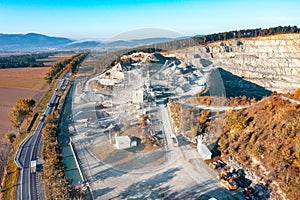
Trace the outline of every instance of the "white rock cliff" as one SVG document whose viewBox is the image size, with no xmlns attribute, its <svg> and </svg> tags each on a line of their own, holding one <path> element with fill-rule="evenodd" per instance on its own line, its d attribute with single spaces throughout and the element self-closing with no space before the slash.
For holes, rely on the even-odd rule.
<svg viewBox="0 0 300 200">
<path fill-rule="evenodd" d="M 259 85 L 271 91 L 284 92 L 294 92 L 296 88 L 300 88 L 300 34 L 283 34 L 273 36 L 228 40 L 211 43 L 206 46 L 198 46 L 189 48 L 188 54 L 185 49 L 174 52 L 175 54 L 196 66 L 206 67 L 206 66 L 223 68 L 225 70 L 246 80 Z"/>
</svg>

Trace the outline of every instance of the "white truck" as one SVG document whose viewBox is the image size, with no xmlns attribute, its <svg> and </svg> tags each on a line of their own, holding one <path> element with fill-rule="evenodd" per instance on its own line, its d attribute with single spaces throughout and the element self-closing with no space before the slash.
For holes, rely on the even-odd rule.
<svg viewBox="0 0 300 200">
<path fill-rule="evenodd" d="M 172 134 L 170 135 L 174 146 L 178 146 L 178 140 L 175 134 Z"/>
<path fill-rule="evenodd" d="M 31 163 L 30 167 L 31 165 L 31 173 L 36 173 L 37 160 L 36 162 L 36 160 L 32 160 Z"/>
</svg>

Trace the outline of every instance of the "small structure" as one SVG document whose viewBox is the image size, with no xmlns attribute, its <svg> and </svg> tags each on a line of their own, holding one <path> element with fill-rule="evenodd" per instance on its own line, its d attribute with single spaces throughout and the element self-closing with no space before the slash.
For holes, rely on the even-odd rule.
<svg viewBox="0 0 300 200">
<path fill-rule="evenodd" d="M 140 90 L 133 91 L 132 96 L 132 102 L 138 104 L 143 103 L 144 93 L 142 89 Z"/>
<path fill-rule="evenodd" d="M 205 160 L 211 159 L 212 154 L 206 145 L 202 143 L 202 135 L 198 136 L 197 150 L 201 157 Z"/>
<path fill-rule="evenodd" d="M 198 144 L 197 147 L 197 149 L 201 157 L 205 160 L 211 159 L 211 156 L 212 154 L 205 144 Z"/>
<path fill-rule="evenodd" d="M 118 136 L 116 137 L 115 138 L 116 144 L 116 148 L 119 149 L 123 149 L 130 148 L 131 146 L 131 138 L 130 140 L 129 136 Z"/>
</svg>

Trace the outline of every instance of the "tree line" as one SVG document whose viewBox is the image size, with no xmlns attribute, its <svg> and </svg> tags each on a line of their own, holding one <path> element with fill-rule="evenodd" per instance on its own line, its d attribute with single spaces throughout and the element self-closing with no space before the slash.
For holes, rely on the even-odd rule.
<svg viewBox="0 0 300 200">
<path fill-rule="evenodd" d="M 61 154 L 61 148 L 57 140 L 59 133 L 58 121 L 59 121 L 57 117 L 53 115 L 46 117 L 45 122 L 45 126 L 42 131 L 43 142 L 42 153 L 42 157 L 45 162 L 43 165 L 43 176 L 45 183 L 45 188 L 48 199 L 71 199 L 72 191 L 71 180 L 66 177 L 65 170 L 65 165 L 63 162 L 63 158 Z"/>
<path fill-rule="evenodd" d="M 199 37 L 195 37 L 191 38 L 194 39 L 199 42 L 198 43 L 203 45 L 204 44 L 211 42 L 226 40 L 228 39 L 241 38 L 255 37 L 262 36 L 267 36 L 279 34 L 295 33 L 299 33 L 300 29 L 296 26 L 277 26 L 279 27 L 275 27 L 263 29 L 260 28 L 254 29 L 241 30 L 224 32 L 211 34 L 204 36 Z"/>
<path fill-rule="evenodd" d="M 67 66 L 67 67 L 71 72 L 73 74 L 77 72 L 79 66 L 86 57 L 89 54 L 86 52 L 82 53 L 76 55 L 72 57 L 70 62 Z"/>
<path fill-rule="evenodd" d="M 276 26 L 278 27 L 273 27 L 264 29 L 258 28 L 254 29 L 238 30 L 223 32 L 210 34 L 202 36 L 194 36 L 194 37 L 177 40 L 152 45 L 148 46 L 150 47 L 162 50 L 175 50 L 194 46 L 201 45 L 205 45 L 212 42 L 221 41 L 231 39 L 236 39 L 254 37 L 263 36 L 267 36 L 279 34 L 296 33 L 300 33 L 300 29 L 296 26 Z"/>
<path fill-rule="evenodd" d="M 52 55 L 49 53 L 45 53 L 41 54 L 33 54 L 19 55 L 15 55 L 0 57 L 0 69 L 7 68 L 11 68 L 30 67 L 43 67 L 44 65 L 45 64 L 41 61 L 37 61 L 37 59 L 41 59 L 46 58 L 50 55 Z"/>
<path fill-rule="evenodd" d="M 196 36 L 188 38 L 180 39 L 156 44 L 146 45 L 129 49 L 112 52 L 102 55 L 97 63 L 97 68 L 94 69 L 95 73 L 101 73 L 110 68 L 120 61 L 120 55 L 128 55 L 137 52 L 153 53 L 156 52 L 166 52 L 166 51 L 182 49 L 199 45 L 206 45 L 209 43 L 231 39 L 236 39 L 254 37 L 275 35 L 277 34 L 300 33 L 300 29 L 296 26 L 279 26 L 275 27 L 263 29 L 259 28 L 253 29 L 239 30 L 223 32 L 210 34 L 202 36 Z"/>
<path fill-rule="evenodd" d="M 75 55 L 70 58 L 58 62 L 51 66 L 50 70 L 46 74 L 44 78 L 47 82 L 49 84 L 51 84 L 52 81 L 59 76 L 61 72 L 63 72 L 66 68 L 70 70 L 72 73 L 73 75 L 77 71 L 79 66 L 88 54 L 88 52 L 84 52 Z"/>
</svg>

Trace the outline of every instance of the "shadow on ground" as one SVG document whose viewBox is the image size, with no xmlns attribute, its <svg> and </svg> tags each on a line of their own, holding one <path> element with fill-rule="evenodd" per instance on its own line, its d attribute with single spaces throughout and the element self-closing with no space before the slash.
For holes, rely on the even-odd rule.
<svg viewBox="0 0 300 200">
<path fill-rule="evenodd" d="M 119 150 L 114 153 L 107 159 L 103 160 L 103 162 L 111 165 L 115 168 L 119 170 L 123 170 L 128 171 L 137 170 L 145 168 L 146 171 L 148 167 L 155 167 L 162 164 L 165 160 L 165 156 L 166 152 L 163 150 L 157 150 L 152 152 L 144 153 L 141 154 L 137 153 L 138 154 L 131 153 L 131 158 L 127 159 L 129 152 L 128 152 L 124 150 Z"/>
<path fill-rule="evenodd" d="M 113 168 L 108 168 L 106 169 L 101 171 L 97 173 L 93 176 L 94 179 L 99 180 L 103 180 L 114 177 L 119 177 L 127 173 L 119 170 L 117 170 Z"/>
<path fill-rule="evenodd" d="M 215 189 L 215 185 L 216 181 L 212 180 L 206 181 L 196 185 L 190 187 L 186 185 L 186 189 L 173 192 L 171 186 L 162 186 L 168 182 L 176 176 L 176 172 L 180 170 L 179 168 L 173 168 L 161 173 L 156 175 L 152 177 L 147 180 L 134 183 L 130 186 L 117 197 L 115 198 L 126 199 L 159 199 L 172 200 L 179 199 L 177 200 L 188 199 L 193 199 L 206 200 L 212 197 L 219 199 L 229 200 L 236 199 L 245 199 L 240 193 L 230 192 L 225 189 L 226 188 L 221 188 Z"/>
<path fill-rule="evenodd" d="M 168 195 L 170 192 L 170 186 L 161 187 L 162 184 L 166 183 L 175 177 L 175 173 L 181 169 L 179 168 L 171 168 L 173 169 L 168 169 L 167 171 L 160 173 L 146 180 L 134 183 L 131 185 L 124 191 L 118 196 L 118 198 L 123 199 L 165 199 Z"/>
<path fill-rule="evenodd" d="M 210 87 L 209 91 L 213 91 L 214 94 L 205 94 L 208 95 L 212 95 L 220 93 L 221 94 L 223 89 L 224 91 L 225 89 L 226 97 L 233 97 L 244 96 L 244 95 L 250 98 L 253 98 L 260 99 L 265 96 L 271 95 L 273 93 L 272 92 L 259 85 L 252 82 L 246 80 L 241 77 L 235 75 L 230 72 L 225 70 L 221 68 L 218 68 L 211 73 L 209 83 Z"/>
<path fill-rule="evenodd" d="M 116 188 L 107 187 L 106 188 L 95 190 L 93 190 L 93 196 L 95 197 L 99 197 L 107 194 L 114 190 Z"/>
</svg>

